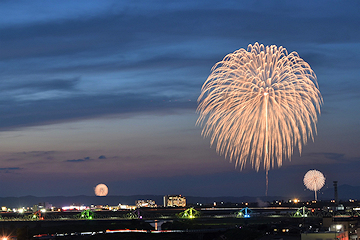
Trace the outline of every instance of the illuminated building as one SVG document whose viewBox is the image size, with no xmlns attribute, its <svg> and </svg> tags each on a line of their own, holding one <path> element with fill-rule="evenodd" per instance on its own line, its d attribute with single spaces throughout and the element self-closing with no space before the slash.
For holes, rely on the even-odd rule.
<svg viewBox="0 0 360 240">
<path fill-rule="evenodd" d="M 185 207 L 186 205 L 186 198 L 180 195 L 167 195 L 165 196 L 164 197 L 164 207 Z"/>
<path fill-rule="evenodd" d="M 329 231 L 325 232 L 321 232 L 301 233 L 301 240 L 330 240 L 334 239 L 341 240 L 347 240 L 349 239 L 348 234 L 347 232 L 341 231 Z"/>
<path fill-rule="evenodd" d="M 349 239 L 359 239 L 357 235 L 358 235 L 358 221 L 357 217 L 353 217 L 345 216 L 342 217 L 339 216 L 335 217 L 323 217 L 323 226 L 333 232 L 338 232 L 340 231 L 345 232 Z"/>
<path fill-rule="evenodd" d="M 120 209 L 125 210 L 123 209 L 131 210 L 135 210 L 136 208 L 136 206 L 126 205 L 120 204 L 119 202 L 118 209 Z"/>
<path fill-rule="evenodd" d="M 142 207 L 148 207 L 153 208 L 157 207 L 157 206 L 154 200 L 138 200 L 134 203 L 137 205 L 135 206 L 139 208 Z"/>
<path fill-rule="evenodd" d="M 42 209 L 49 210 L 51 210 L 53 208 L 52 204 L 50 204 L 47 202 L 42 202 L 44 203 L 40 203 L 37 205 L 33 205 L 33 211 L 35 212 Z"/>
</svg>

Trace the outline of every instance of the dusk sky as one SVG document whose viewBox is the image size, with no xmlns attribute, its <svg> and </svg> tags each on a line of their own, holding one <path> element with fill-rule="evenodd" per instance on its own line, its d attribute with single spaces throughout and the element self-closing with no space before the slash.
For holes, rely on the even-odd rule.
<svg viewBox="0 0 360 240">
<path fill-rule="evenodd" d="M 326 175 L 324 190 L 331 188 L 334 181 L 359 187 L 360 148 L 360 0 L 285 1 L 165 1 L 70 1 L 33 1 L 0 1 L 0 197 L 33 195 L 38 196 L 55 196 L 94 195 L 94 187 L 101 182 L 109 186 L 109 195 L 154 194 L 158 195 L 179 194 L 186 196 L 263 196 L 265 192 L 265 170 L 257 172 L 250 168 L 241 171 L 210 147 L 210 139 L 201 137 L 201 128 L 195 125 L 197 101 L 202 85 L 210 73 L 211 67 L 227 54 L 256 42 L 286 47 L 289 52 L 295 51 L 314 69 L 324 101 L 318 123 L 318 135 L 303 148 L 301 156 L 296 151 L 291 161 L 285 160 L 282 167 L 270 170 L 268 194 L 299 197 L 314 194 L 306 189 L 302 181 L 307 170 L 316 169 Z"/>
</svg>

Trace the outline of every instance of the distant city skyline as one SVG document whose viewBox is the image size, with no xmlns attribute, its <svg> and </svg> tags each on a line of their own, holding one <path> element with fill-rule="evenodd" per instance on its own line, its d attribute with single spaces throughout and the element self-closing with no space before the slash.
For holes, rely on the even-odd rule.
<svg viewBox="0 0 360 240">
<path fill-rule="evenodd" d="M 132 209 L 140 205 L 143 207 L 162 207 L 169 195 L 132 195 L 128 196 L 116 195 L 110 195 L 105 197 L 78 195 L 76 196 L 51 196 L 39 197 L 33 196 L 11 197 L 0 197 L 0 203 L 3 209 L 7 208 L 16 209 L 32 207 L 33 205 L 50 206 L 56 208 L 61 208 L 70 209 L 75 207 L 80 208 L 95 206 L 105 205 L 113 206 L 120 205 L 124 208 L 130 208 Z M 178 196 L 183 199 L 182 203 L 186 203 L 186 205 L 194 205 L 198 206 L 213 205 L 215 203 L 220 206 L 224 204 L 228 206 L 232 204 L 241 204 L 250 203 L 253 205 L 265 206 L 272 203 L 279 202 L 312 202 L 314 199 L 313 193 L 299 197 L 287 196 L 242 196 L 238 197 L 230 196 L 209 196 L 203 197 L 186 195 L 188 196 L 178 195 Z M 348 185 L 341 185 L 338 189 L 338 200 L 343 204 L 350 204 L 355 202 L 359 202 L 360 196 L 360 186 L 356 187 Z M 320 192 L 318 202 L 326 203 L 336 201 L 334 188 L 329 188 Z M 173 195 L 170 195 L 172 199 L 178 201 L 177 196 Z"/>
<path fill-rule="evenodd" d="M 57 196 L 94 195 L 95 185 L 102 183 L 108 186 L 110 195 L 136 195 L 141 194 L 199 196 L 263 196 L 265 191 L 265 170 L 256 171 L 247 168 L 240 172 L 229 160 L 217 155 L 215 149 L 209 147 L 209 139 L 201 137 L 201 128 L 194 125 L 198 116 L 196 109 L 201 86 L 209 75 L 211 67 L 229 53 L 257 42 L 267 45 L 283 46 L 290 52 L 296 50 L 315 72 L 324 101 L 318 123 L 318 135 L 304 147 L 301 157 L 296 150 L 291 161 L 285 160 L 282 167 L 269 171 L 269 196 L 281 195 L 294 196 L 311 195 L 302 182 L 305 173 L 312 168 L 321 171 L 326 179 L 323 189 L 332 188 L 333 181 L 338 181 L 339 186 L 345 184 L 359 186 L 358 170 L 360 166 L 360 96 L 359 92 L 360 60 L 359 1 L 260 1 L 250 2 L 202 1 L 190 2 L 146 1 L 36 1 L 4 1 L 0 3 L 0 131 L 0 197 L 33 195 L 38 196 Z"/>
</svg>

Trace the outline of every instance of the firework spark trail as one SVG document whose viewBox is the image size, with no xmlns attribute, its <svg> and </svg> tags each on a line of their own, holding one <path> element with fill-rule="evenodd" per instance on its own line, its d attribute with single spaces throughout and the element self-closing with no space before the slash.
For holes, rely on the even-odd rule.
<svg viewBox="0 0 360 240">
<path fill-rule="evenodd" d="M 320 171 L 316 170 L 309 170 L 305 175 L 303 181 L 305 186 L 310 190 L 314 191 L 315 193 L 315 200 L 317 200 L 317 191 L 321 189 L 324 186 L 325 182 L 325 178 L 323 174 Z"/>
<path fill-rule="evenodd" d="M 248 163 L 258 171 L 262 165 L 266 172 L 266 178 L 270 168 L 282 165 L 283 159 L 290 159 L 295 145 L 301 154 L 303 145 L 307 143 L 308 138 L 314 139 L 316 132 L 317 115 L 320 114 L 320 107 L 322 103 L 322 98 L 317 83 L 315 74 L 308 64 L 295 52 L 288 53 L 285 48 L 273 45 L 266 46 L 256 43 L 253 45 L 249 45 L 247 50 L 240 49 L 225 56 L 223 60 L 213 66 L 211 73 L 205 82 L 198 100 L 199 104 L 197 110 L 200 115 L 196 123 L 203 126 L 202 135 L 206 137 L 210 136 L 210 144 L 215 145 L 218 153 L 231 161 L 235 160 L 235 166 L 242 170 Z"/>
</svg>

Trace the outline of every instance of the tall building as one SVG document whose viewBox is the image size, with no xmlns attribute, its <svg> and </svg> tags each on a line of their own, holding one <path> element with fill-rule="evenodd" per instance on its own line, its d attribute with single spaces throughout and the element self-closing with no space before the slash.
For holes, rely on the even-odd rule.
<svg viewBox="0 0 360 240">
<path fill-rule="evenodd" d="M 338 189 L 337 185 L 338 181 L 333 181 L 334 191 L 334 195 L 335 203 L 338 204 Z"/>
<path fill-rule="evenodd" d="M 167 195 L 165 196 L 164 197 L 164 207 L 185 207 L 186 205 L 186 198 L 180 195 Z"/>
</svg>

